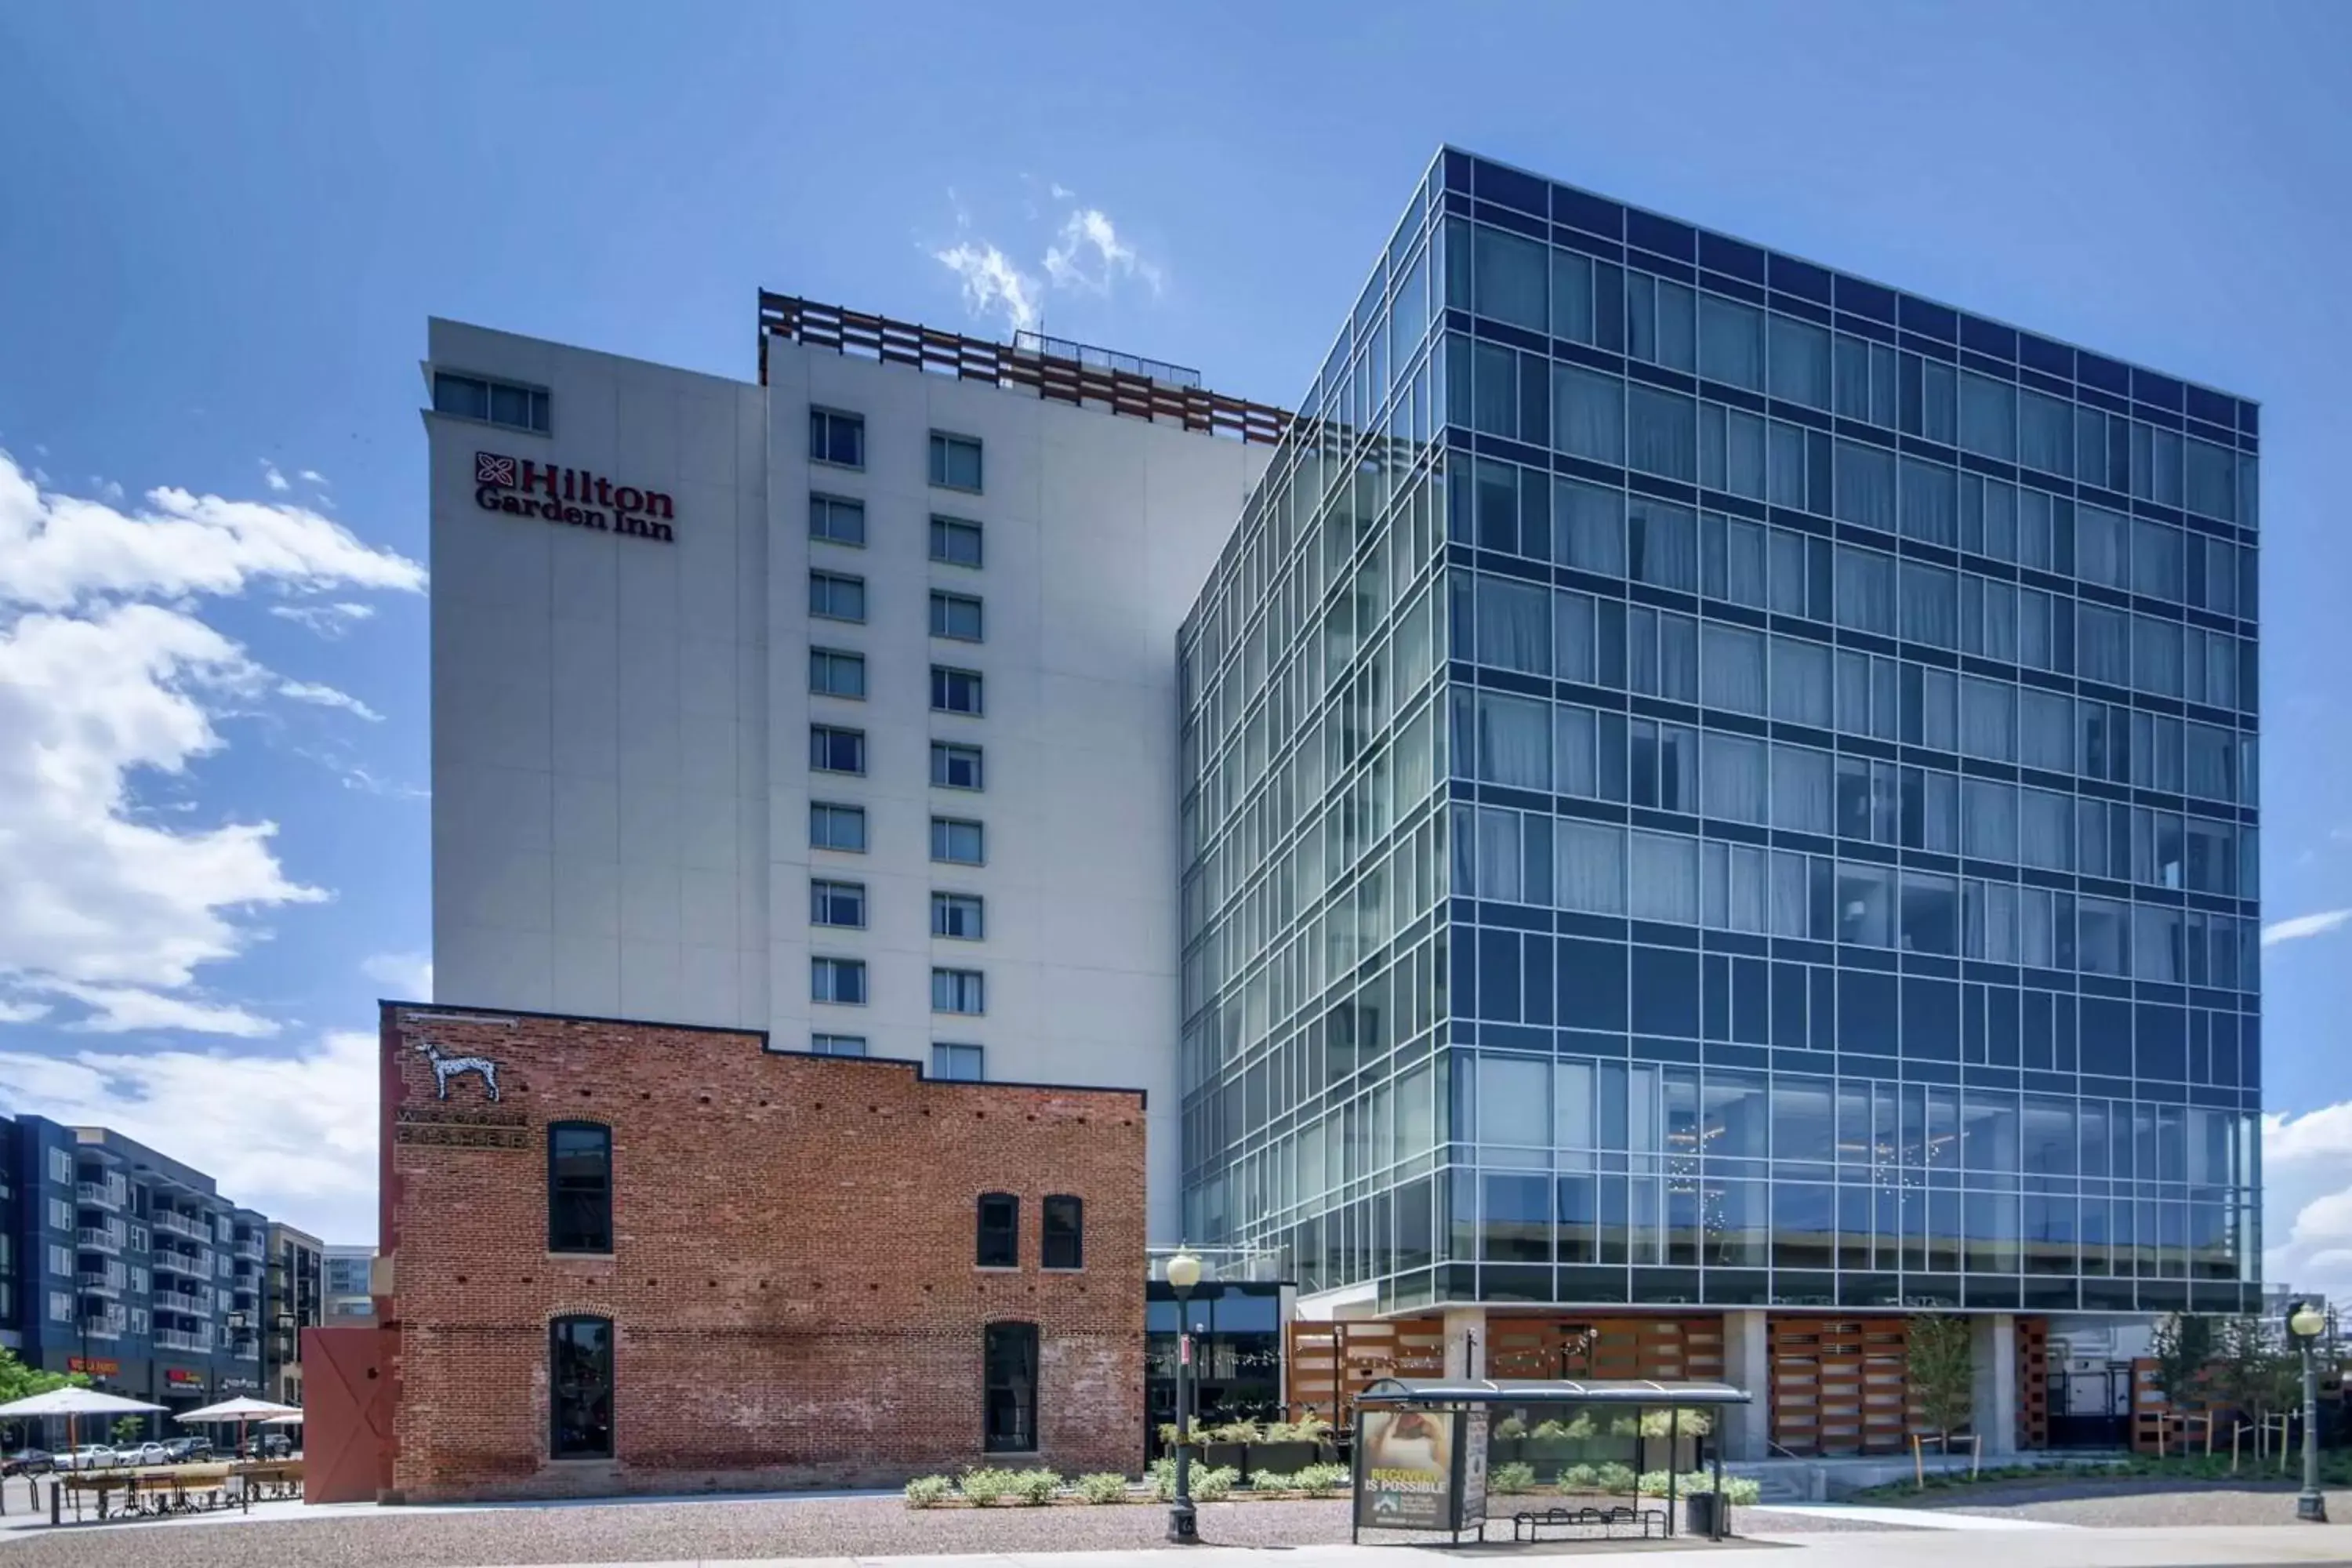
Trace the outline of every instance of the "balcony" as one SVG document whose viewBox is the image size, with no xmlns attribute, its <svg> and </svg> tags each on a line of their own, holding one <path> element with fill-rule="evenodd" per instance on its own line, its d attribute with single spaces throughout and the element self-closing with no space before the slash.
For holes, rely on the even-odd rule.
<svg viewBox="0 0 2352 1568">
<path fill-rule="evenodd" d="M 199 1242 L 208 1242 L 213 1238 L 210 1226 L 189 1216 L 169 1210 L 156 1210 L 150 1218 L 157 1230 L 169 1231 Z"/>
<path fill-rule="evenodd" d="M 207 1271 L 199 1268 L 194 1255 L 166 1248 L 158 1248 L 152 1257 L 151 1266 L 158 1273 L 168 1272 L 203 1277 Z"/>
<path fill-rule="evenodd" d="M 123 1206 L 127 1194 L 126 1187 L 119 1183 L 81 1181 L 77 1184 L 76 1194 L 79 1204 L 118 1211 Z"/>
<path fill-rule="evenodd" d="M 124 1237 L 118 1229 L 83 1226 L 76 1232 L 79 1248 L 119 1255 L 123 1249 Z"/>
<path fill-rule="evenodd" d="M 77 1274 L 77 1284 L 83 1292 L 109 1296 L 121 1296 L 126 1281 L 121 1278 L 101 1271 L 82 1270 Z"/>
<path fill-rule="evenodd" d="M 109 1340 L 120 1338 L 123 1331 L 123 1324 L 113 1320 L 102 1318 L 83 1318 L 79 1324 L 80 1332 L 88 1338 Z"/>
<path fill-rule="evenodd" d="M 175 1330 L 157 1330 L 153 1336 L 155 1344 L 162 1349 L 194 1352 L 209 1352 L 211 1340 L 208 1335 Z"/>
<path fill-rule="evenodd" d="M 236 1238 L 231 1247 L 235 1257 L 257 1263 L 265 1261 L 266 1250 L 262 1238 L 257 1236 L 246 1236 Z"/>
</svg>

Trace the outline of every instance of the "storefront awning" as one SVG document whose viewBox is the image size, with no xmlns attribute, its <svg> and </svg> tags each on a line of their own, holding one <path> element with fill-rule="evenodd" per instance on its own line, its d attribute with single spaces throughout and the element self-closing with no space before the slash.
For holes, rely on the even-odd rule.
<svg viewBox="0 0 2352 1568">
<path fill-rule="evenodd" d="M 1659 1406 L 1712 1406 L 1752 1404 L 1751 1392 L 1722 1383 L 1608 1379 L 1567 1380 L 1517 1379 L 1382 1378 L 1355 1396 L 1356 1405 L 1391 1406 L 1475 1405 L 1611 1405 Z"/>
</svg>

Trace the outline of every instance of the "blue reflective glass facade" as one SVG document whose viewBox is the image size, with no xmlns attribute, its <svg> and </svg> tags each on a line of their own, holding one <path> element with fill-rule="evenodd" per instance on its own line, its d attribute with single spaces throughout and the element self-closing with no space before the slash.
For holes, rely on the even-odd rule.
<svg viewBox="0 0 2352 1568">
<path fill-rule="evenodd" d="M 1303 1289 L 1373 1286 L 1383 1309 L 1458 1301 L 2230 1311 L 2252 1301 L 2259 1260 L 2258 410 L 2250 403 L 1451 151 L 1431 167 L 1181 635 L 1185 1224 L 1195 1239 L 1286 1247 Z"/>
</svg>

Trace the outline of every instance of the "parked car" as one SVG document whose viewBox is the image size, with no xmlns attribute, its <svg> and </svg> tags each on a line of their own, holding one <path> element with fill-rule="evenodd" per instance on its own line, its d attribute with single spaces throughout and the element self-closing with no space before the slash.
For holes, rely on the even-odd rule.
<svg viewBox="0 0 2352 1568">
<path fill-rule="evenodd" d="M 55 1458 L 48 1450 L 28 1447 L 0 1458 L 0 1478 L 18 1476 L 37 1476 L 50 1473 L 56 1467 Z"/>
<path fill-rule="evenodd" d="M 286 1434 L 273 1432 L 256 1435 L 248 1439 L 239 1451 L 239 1457 L 247 1458 L 282 1458 L 291 1455 L 293 1444 Z"/>
<path fill-rule="evenodd" d="M 208 1437 L 190 1436 L 174 1439 L 163 1445 L 166 1451 L 166 1462 L 173 1464 L 209 1462 L 213 1457 L 213 1447 Z"/>
<path fill-rule="evenodd" d="M 116 1467 L 123 1462 L 115 1448 L 109 1445 L 89 1445 L 53 1456 L 55 1468 L 61 1471 L 85 1471 Z"/>
<path fill-rule="evenodd" d="M 141 1444 L 123 1447 L 118 1449 L 119 1462 L 125 1465 L 143 1467 L 158 1467 L 169 1464 L 171 1460 L 167 1445 L 160 1441 L 149 1441 Z"/>
</svg>

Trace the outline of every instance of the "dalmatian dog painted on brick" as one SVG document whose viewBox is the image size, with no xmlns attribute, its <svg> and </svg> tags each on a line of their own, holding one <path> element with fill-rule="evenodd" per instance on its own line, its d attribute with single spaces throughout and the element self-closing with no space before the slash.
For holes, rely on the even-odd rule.
<svg viewBox="0 0 2352 1568">
<path fill-rule="evenodd" d="M 444 1056 L 431 1041 L 417 1041 L 413 1047 L 427 1059 L 435 1076 L 437 1100 L 448 1100 L 450 1080 L 469 1073 L 478 1075 L 484 1084 L 488 1100 L 495 1104 L 500 1100 L 497 1064 L 488 1058 L 470 1056 L 458 1057 Z"/>
</svg>

